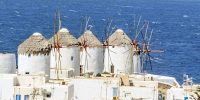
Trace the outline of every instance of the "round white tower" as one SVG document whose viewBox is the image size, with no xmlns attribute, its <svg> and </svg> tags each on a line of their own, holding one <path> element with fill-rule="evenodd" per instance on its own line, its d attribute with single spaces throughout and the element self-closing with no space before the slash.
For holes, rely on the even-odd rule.
<svg viewBox="0 0 200 100">
<path fill-rule="evenodd" d="M 18 47 L 18 70 L 19 74 L 45 74 L 49 75 L 49 68 L 50 62 L 49 64 L 50 59 L 49 55 L 50 51 L 50 47 L 48 42 L 42 35 L 42 34 L 35 32 L 37 33 L 34 33 L 26 40 L 21 44 Z"/>
<path fill-rule="evenodd" d="M 79 45 L 78 40 L 72 35 L 71 34 L 68 29 L 64 28 L 63 28 L 59 30 L 57 34 L 56 34 L 49 40 L 52 45 L 53 48 L 51 49 L 50 60 L 50 68 L 58 71 L 59 69 L 61 72 L 60 71 L 61 75 L 63 70 L 64 71 L 68 70 L 72 70 L 74 71 L 74 75 L 80 75 L 80 49 L 78 45 Z M 66 73 L 68 73 L 67 71 Z"/>
<path fill-rule="evenodd" d="M 87 30 L 88 31 L 85 31 L 83 35 L 80 36 L 78 40 L 81 44 L 80 57 L 80 73 L 84 73 L 91 72 L 95 74 L 102 73 L 103 71 L 103 46 L 102 44 L 91 31 Z"/>
<path fill-rule="evenodd" d="M 10 73 L 8 74 L 12 73 L 15 73 L 16 67 L 16 58 L 14 53 L 0 53 L 0 73 Z"/>
<path fill-rule="evenodd" d="M 119 73 L 128 73 L 130 74 L 132 70 L 131 67 L 132 63 L 131 54 L 132 50 L 130 50 L 131 48 L 131 40 L 122 29 L 117 29 L 106 41 L 105 43 L 106 47 L 105 46 L 104 67 L 104 72 Z"/>
</svg>

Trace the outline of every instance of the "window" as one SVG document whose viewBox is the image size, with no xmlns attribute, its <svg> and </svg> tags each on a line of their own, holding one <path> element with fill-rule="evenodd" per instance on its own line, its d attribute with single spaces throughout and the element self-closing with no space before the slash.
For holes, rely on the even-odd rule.
<svg viewBox="0 0 200 100">
<path fill-rule="evenodd" d="M 71 56 L 71 61 L 73 61 L 73 56 Z"/>
<path fill-rule="evenodd" d="M 112 63 L 111 68 L 111 73 L 114 73 L 114 65 Z"/>
<path fill-rule="evenodd" d="M 49 98 L 51 97 L 51 93 L 50 92 L 46 94 L 46 97 Z"/>
<path fill-rule="evenodd" d="M 125 97 L 131 97 L 131 93 L 125 93 Z"/>
<path fill-rule="evenodd" d="M 113 88 L 113 97 L 117 97 L 118 95 L 118 88 L 114 87 L 116 88 Z"/>
<path fill-rule="evenodd" d="M 16 100 L 21 100 L 21 95 L 16 95 Z"/>
<path fill-rule="evenodd" d="M 29 95 L 24 95 L 24 100 L 29 100 Z"/>
<path fill-rule="evenodd" d="M 83 65 L 80 65 L 80 76 L 82 76 L 83 72 Z"/>
<path fill-rule="evenodd" d="M 31 57 L 31 54 L 29 52 L 28 57 Z"/>
</svg>

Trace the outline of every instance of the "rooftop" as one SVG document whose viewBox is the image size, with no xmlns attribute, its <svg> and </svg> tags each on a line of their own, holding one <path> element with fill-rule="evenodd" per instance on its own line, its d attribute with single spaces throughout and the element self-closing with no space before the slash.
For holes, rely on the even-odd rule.
<svg viewBox="0 0 200 100">
<path fill-rule="evenodd" d="M 89 47 L 98 46 L 102 46 L 102 44 L 97 38 L 90 30 L 86 30 L 78 39 L 79 42 L 83 45 L 84 45 L 84 43 L 88 45 Z"/>
<path fill-rule="evenodd" d="M 18 46 L 18 54 L 32 54 L 36 55 L 41 54 L 45 54 L 43 55 L 49 54 L 50 50 L 50 46 L 49 43 L 41 33 L 35 32 L 37 33 L 34 33 L 26 40 Z"/>
<path fill-rule="evenodd" d="M 121 29 L 117 29 L 106 41 L 108 42 L 106 43 L 105 41 L 105 44 L 114 45 L 130 44 L 132 43 L 131 39 L 129 38 L 125 32 Z"/>
<path fill-rule="evenodd" d="M 79 44 L 77 39 L 72 35 L 71 34 L 68 29 L 64 28 L 60 29 L 50 40 L 49 38 L 49 41 L 54 48 L 56 45 L 56 44 L 62 47 L 66 47 L 74 45 L 78 45 Z"/>
</svg>

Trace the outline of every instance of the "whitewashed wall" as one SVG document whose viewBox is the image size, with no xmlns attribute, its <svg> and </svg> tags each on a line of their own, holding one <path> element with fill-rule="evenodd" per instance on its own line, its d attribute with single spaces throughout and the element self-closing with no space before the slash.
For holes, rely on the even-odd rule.
<svg viewBox="0 0 200 100">
<path fill-rule="evenodd" d="M 103 52 L 103 48 L 93 47 L 90 47 L 86 48 L 87 52 L 86 52 L 84 48 L 80 53 L 80 65 L 84 66 L 83 67 L 83 73 L 90 72 L 94 72 L 94 74 L 101 73 L 103 72 L 104 65 L 103 62 L 103 58 L 104 60 L 103 55 L 104 55 Z M 87 59 L 86 61 L 86 57 L 87 55 Z"/>
<path fill-rule="evenodd" d="M 115 88 L 119 86 L 119 79 L 111 79 L 107 78 L 109 79 L 103 78 L 105 79 L 73 79 L 72 82 L 74 85 L 74 100 L 113 100 L 113 88 Z"/>
<path fill-rule="evenodd" d="M 126 45 L 122 46 L 123 45 L 119 46 L 113 46 L 115 47 L 109 46 L 109 47 L 109 51 L 107 47 L 106 49 L 105 47 L 104 66 L 104 71 L 109 72 L 111 72 L 111 67 L 109 66 L 113 65 L 110 63 L 112 62 L 114 66 L 114 73 L 125 72 L 123 73 L 128 73 L 130 74 L 132 70 L 131 68 L 132 62 L 131 51 L 132 51 L 130 46 Z M 109 54 L 110 53 L 110 58 L 108 58 L 109 56 Z M 110 52 L 108 53 L 108 51 Z"/>
<path fill-rule="evenodd" d="M 69 94 L 74 92 L 72 87 L 71 89 L 70 87 L 72 86 L 58 86 L 60 87 L 55 87 L 53 91 L 52 90 L 52 94 L 53 92 L 52 97 L 53 95 L 52 100 L 72 100 L 73 96 L 74 95 L 69 95 Z"/>
<path fill-rule="evenodd" d="M 70 47 L 66 48 L 60 48 L 60 53 L 61 57 L 60 55 L 61 68 L 64 69 L 72 69 L 74 70 L 74 74 L 76 75 L 80 75 L 80 51 L 79 47 Z M 56 49 L 52 49 L 51 51 L 50 58 L 50 68 L 56 68 L 56 66 L 59 62 L 58 58 L 58 56 L 59 58 L 58 53 Z"/>
<path fill-rule="evenodd" d="M 158 100 L 158 89 L 157 89 L 153 87 L 120 87 L 120 100 Z"/>
<path fill-rule="evenodd" d="M 0 88 L 0 100 L 14 100 L 14 98 L 15 98 L 13 94 L 14 94 L 14 86 L 16 78 L 16 74 L 0 74 L 0 85 L 1 83 Z"/>
<path fill-rule="evenodd" d="M 6 53 L 4 54 L 5 53 L 0 53 L 0 73 L 15 73 L 16 67 L 16 59 L 15 54 L 10 53 Z"/>
<path fill-rule="evenodd" d="M 50 59 L 49 55 L 30 55 L 30 57 L 27 53 L 26 55 L 19 54 L 18 57 L 18 72 L 21 74 L 25 74 L 25 72 L 29 72 L 31 75 L 31 73 L 33 74 L 44 73 L 48 75 L 49 75 L 50 70 L 49 72 L 50 61 L 49 63 Z"/>
<path fill-rule="evenodd" d="M 184 91 L 184 89 L 180 88 L 172 88 L 168 90 L 167 91 L 167 95 L 166 100 L 184 100 L 184 97 L 188 96 L 187 95 Z"/>
<path fill-rule="evenodd" d="M 140 55 L 133 55 L 132 68 L 132 72 L 135 73 L 141 73 L 143 68 L 142 69 L 141 62 Z"/>
</svg>

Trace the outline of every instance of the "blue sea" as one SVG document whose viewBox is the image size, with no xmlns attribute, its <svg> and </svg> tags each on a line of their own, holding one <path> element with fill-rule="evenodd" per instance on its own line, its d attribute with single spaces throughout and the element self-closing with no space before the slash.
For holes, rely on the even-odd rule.
<svg viewBox="0 0 200 100">
<path fill-rule="evenodd" d="M 147 20 L 150 22 L 150 28 L 154 30 L 150 45 L 151 49 L 156 50 L 164 50 L 164 53 L 150 53 L 153 57 L 152 62 L 153 67 L 151 71 L 149 67 L 148 73 L 151 73 L 170 76 L 176 77 L 179 82 L 182 83 L 183 74 L 187 74 L 193 78 L 194 83 L 200 83 L 200 7 L 200 0 L 0 0 L 0 52 L 8 52 L 17 53 L 17 46 L 30 36 L 34 32 L 41 32 L 46 38 L 50 38 L 53 34 L 54 28 L 54 16 L 56 11 L 59 10 L 61 14 L 62 27 L 66 27 L 72 32 L 74 36 L 78 38 L 81 33 L 81 25 L 85 17 L 90 17 L 91 19 L 89 23 L 92 27 L 91 29 L 100 40 L 104 35 L 104 31 L 108 18 L 113 20 L 112 26 L 118 28 L 122 28 L 131 38 L 135 35 L 133 25 L 135 19 L 136 22 L 141 15 L 142 21 Z"/>
</svg>

